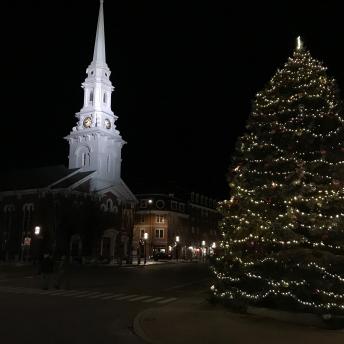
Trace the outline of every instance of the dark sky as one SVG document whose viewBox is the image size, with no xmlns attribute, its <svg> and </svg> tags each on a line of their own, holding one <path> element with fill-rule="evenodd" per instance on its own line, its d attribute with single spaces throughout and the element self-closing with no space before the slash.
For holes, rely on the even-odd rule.
<svg viewBox="0 0 344 344">
<path fill-rule="evenodd" d="M 246 1 L 156 1 L 104 0 L 107 62 L 112 72 L 112 81 L 115 87 L 112 100 L 114 112 L 119 116 L 117 127 L 128 144 L 123 148 L 122 177 L 135 192 L 135 184 L 142 182 L 148 185 L 174 183 L 220 198 L 228 196 L 226 174 L 236 139 L 242 132 L 255 95 L 292 53 L 297 35 L 301 34 L 313 56 L 325 62 L 329 69 L 329 74 L 336 78 L 340 87 L 344 89 L 344 27 L 340 2 L 327 1 L 320 5 L 310 1 L 302 5 L 289 1 L 260 2 L 256 5 Z M 82 108 L 83 93 L 80 86 L 86 76 L 85 71 L 92 58 L 99 2 L 95 0 L 6 0 L 1 3 L 1 54 L 3 58 L 1 77 L 1 116 L 2 132 L 1 139 L 3 168 L 67 164 L 68 144 L 64 139 L 76 122 L 74 114 Z"/>
</svg>

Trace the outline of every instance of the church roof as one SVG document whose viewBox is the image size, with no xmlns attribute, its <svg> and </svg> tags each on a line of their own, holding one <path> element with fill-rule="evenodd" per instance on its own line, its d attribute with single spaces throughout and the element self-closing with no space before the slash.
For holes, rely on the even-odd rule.
<svg viewBox="0 0 344 344">
<path fill-rule="evenodd" d="M 60 181 L 52 186 L 53 189 L 62 188 L 67 188 L 77 183 L 86 177 L 94 172 L 95 171 L 88 171 L 84 172 L 79 172 L 68 177 Z"/>
<path fill-rule="evenodd" d="M 85 172 L 76 172 L 80 169 L 69 169 L 62 165 L 58 165 L 56 166 L 50 166 L 37 168 L 13 170 L 1 172 L 0 177 L 0 192 L 8 191 L 23 190 L 47 188 L 49 187 L 54 188 L 61 188 L 68 187 L 81 180 L 88 175 L 93 173 L 93 171 Z"/>
</svg>

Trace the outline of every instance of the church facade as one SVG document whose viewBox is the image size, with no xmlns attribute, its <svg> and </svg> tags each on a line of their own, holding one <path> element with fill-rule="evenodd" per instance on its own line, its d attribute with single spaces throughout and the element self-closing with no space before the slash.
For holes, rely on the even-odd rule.
<svg viewBox="0 0 344 344">
<path fill-rule="evenodd" d="M 106 261 L 129 257 L 131 253 L 133 226 L 136 198 L 121 178 L 121 149 L 125 143 L 115 125 L 117 117 L 111 109 L 111 95 L 114 89 L 110 80 L 111 72 L 106 63 L 104 26 L 103 0 L 100 5 L 93 58 L 86 71 L 87 76 L 83 84 L 84 98 L 82 109 L 76 113 L 77 123 L 65 138 L 69 144 L 69 167 L 55 166 L 10 172 L 2 176 L 0 184 L 0 259 L 20 259 L 35 258 L 47 250 L 59 254 L 69 253 L 75 257 L 97 257 Z"/>
</svg>

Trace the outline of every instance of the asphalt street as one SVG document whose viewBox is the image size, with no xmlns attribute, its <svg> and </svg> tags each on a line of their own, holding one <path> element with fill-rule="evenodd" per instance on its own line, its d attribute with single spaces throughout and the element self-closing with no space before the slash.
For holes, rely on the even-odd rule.
<svg viewBox="0 0 344 344">
<path fill-rule="evenodd" d="M 42 280 L 31 267 L 0 267 L 0 333 L 1 343 L 43 343 L 47 344 L 64 343 L 144 343 L 134 333 L 132 327 L 135 316 L 140 312 L 149 308 L 185 305 L 189 302 L 200 302 L 205 298 L 210 282 L 210 276 L 207 265 L 199 263 L 182 263 L 178 264 L 166 264 L 141 267 L 110 267 L 106 266 L 86 267 L 74 267 L 70 278 L 69 289 L 65 289 L 63 283 L 61 289 L 42 290 Z"/>
</svg>

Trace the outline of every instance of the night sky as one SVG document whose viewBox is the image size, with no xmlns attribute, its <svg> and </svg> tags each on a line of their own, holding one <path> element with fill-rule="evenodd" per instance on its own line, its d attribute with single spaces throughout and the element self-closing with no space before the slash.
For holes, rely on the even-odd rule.
<svg viewBox="0 0 344 344">
<path fill-rule="evenodd" d="M 322 60 L 329 69 L 329 74 L 337 79 L 340 88 L 344 90 L 344 35 L 343 14 L 338 2 L 328 1 L 318 5 L 309 1 L 301 7 L 295 2 L 260 2 L 255 5 L 248 2 L 214 1 L 129 1 L 104 0 L 107 63 L 112 72 L 111 79 L 115 89 L 112 98 L 112 109 L 119 118 L 116 124 L 124 140 L 128 142 L 123 148 L 122 177 L 133 192 L 139 191 L 138 185 L 145 183 L 147 190 L 172 183 L 219 198 L 228 197 L 226 174 L 237 137 L 242 133 L 255 95 L 292 53 L 296 36 L 301 35 L 314 57 Z M 68 163 L 68 143 L 64 139 L 76 122 L 75 113 L 81 109 L 83 100 L 81 85 L 86 75 L 85 71 L 92 58 L 99 4 L 98 0 L 25 0 L 6 0 L 1 3 L 1 44 L 2 64 L 1 119 L 2 129 L 1 142 L 3 168 L 30 167 Z"/>
</svg>

